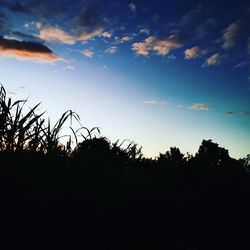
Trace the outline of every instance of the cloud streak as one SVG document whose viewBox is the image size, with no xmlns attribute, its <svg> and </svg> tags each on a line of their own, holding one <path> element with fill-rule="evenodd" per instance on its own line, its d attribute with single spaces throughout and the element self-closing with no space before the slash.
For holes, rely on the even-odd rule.
<svg viewBox="0 0 250 250">
<path fill-rule="evenodd" d="M 92 58 L 94 54 L 94 52 L 90 50 L 87 49 L 82 52 L 85 57 Z"/>
<path fill-rule="evenodd" d="M 50 63 L 58 61 L 63 59 L 56 55 L 46 46 L 42 44 L 33 42 L 20 41 L 13 39 L 7 39 L 0 37 L 0 56 L 10 57 L 14 57 L 18 59 L 29 60 L 33 60 L 46 63 Z"/>
<path fill-rule="evenodd" d="M 221 60 L 222 60 L 222 56 L 218 53 L 216 53 L 214 54 L 208 58 L 207 59 L 203 65 L 202 66 L 202 67 L 206 67 L 214 65 L 216 65 L 220 64 Z"/>
<path fill-rule="evenodd" d="M 236 44 L 237 39 L 238 39 L 241 34 L 242 30 L 243 32 L 242 22 L 238 20 L 238 21 L 232 23 L 224 30 L 223 37 L 223 41 L 222 48 L 227 49 L 234 47 Z"/>
<path fill-rule="evenodd" d="M 201 54 L 201 49 L 199 47 L 195 46 L 196 47 L 193 47 L 189 49 L 187 49 L 184 51 L 185 59 L 193 59 L 199 57 Z"/>
<path fill-rule="evenodd" d="M 64 31 L 58 28 L 52 27 L 45 27 L 40 30 L 39 38 L 46 41 L 51 41 L 60 42 L 60 43 L 72 45 L 79 41 L 87 41 L 92 39 L 98 36 L 102 36 L 106 38 L 110 36 L 111 34 L 107 32 L 103 32 L 103 30 L 102 28 L 98 28 L 92 31 L 82 33 L 82 34 L 77 36 L 73 36 L 68 34 Z"/>
<path fill-rule="evenodd" d="M 117 52 L 118 48 L 117 46 L 112 46 L 108 48 L 105 50 L 106 53 L 111 54 L 115 54 Z"/>
<path fill-rule="evenodd" d="M 134 3 L 130 3 L 128 6 L 130 11 L 134 14 L 136 14 L 137 8 L 135 4 Z"/>
<path fill-rule="evenodd" d="M 169 102 L 154 100 L 148 100 L 144 101 L 144 104 L 149 105 L 167 105 L 168 103 Z"/>
<path fill-rule="evenodd" d="M 163 39 L 158 39 L 157 37 L 151 36 L 150 36 L 143 41 L 141 42 L 137 42 L 132 44 L 132 50 L 138 55 L 147 56 L 151 53 L 155 51 L 157 55 L 165 56 L 168 55 L 171 50 L 174 49 L 182 47 L 183 43 L 183 42 L 182 38 L 177 35 L 172 35 L 167 38 Z"/>
<path fill-rule="evenodd" d="M 197 110 L 208 111 L 209 109 L 209 107 L 204 103 L 195 103 L 188 108 L 192 110 Z"/>
</svg>

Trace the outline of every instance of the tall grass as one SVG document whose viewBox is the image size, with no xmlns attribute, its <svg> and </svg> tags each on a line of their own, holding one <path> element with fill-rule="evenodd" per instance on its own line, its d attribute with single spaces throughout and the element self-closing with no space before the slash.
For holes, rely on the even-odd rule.
<svg viewBox="0 0 250 250">
<path fill-rule="evenodd" d="M 45 154 L 69 154 L 74 146 L 76 146 L 79 142 L 79 136 L 83 140 L 91 139 L 96 130 L 100 134 L 99 128 L 93 128 L 90 130 L 81 125 L 80 118 L 76 113 L 71 110 L 65 112 L 53 126 L 48 118 L 47 124 L 44 118 L 44 112 L 38 114 L 36 113 L 40 103 L 31 108 L 27 113 L 24 113 L 24 106 L 27 102 L 27 100 L 20 100 L 13 102 L 11 98 L 7 98 L 5 88 L 0 84 L 0 151 L 12 151 L 10 152 L 27 150 L 32 151 L 41 152 Z M 78 128 L 74 130 L 72 126 L 73 122 L 77 122 Z M 61 135 L 62 130 L 64 130 L 67 129 L 67 134 Z M 67 138 L 65 143 L 62 143 L 62 138 Z"/>
</svg>

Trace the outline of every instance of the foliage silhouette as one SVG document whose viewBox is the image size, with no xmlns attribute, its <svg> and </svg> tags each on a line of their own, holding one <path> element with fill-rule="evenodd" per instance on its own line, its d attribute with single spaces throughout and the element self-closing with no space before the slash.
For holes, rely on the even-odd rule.
<svg viewBox="0 0 250 250">
<path fill-rule="evenodd" d="M 92 215 L 105 220 L 106 216 L 113 218 L 119 214 L 119 218 L 123 218 L 123 224 L 130 223 L 137 218 L 141 218 L 141 230 L 147 235 L 146 229 L 143 230 L 144 220 L 150 213 L 156 217 L 158 221 L 164 221 L 174 229 L 176 223 L 200 225 L 196 215 L 202 213 L 210 214 L 211 218 L 219 218 L 217 212 L 213 212 L 213 203 L 224 209 L 237 209 L 236 204 L 244 204 L 245 208 L 250 208 L 247 202 L 250 190 L 250 156 L 237 160 L 230 157 L 227 150 L 210 140 L 203 140 L 198 151 L 194 156 L 181 154 L 179 148 L 174 147 L 154 159 L 145 158 L 141 153 L 141 149 L 136 143 L 128 141 L 111 143 L 108 139 L 100 135 L 99 127 L 88 129 L 81 125 L 79 116 L 74 112 L 70 110 L 64 113 L 53 127 L 48 119 L 47 126 L 44 118 L 44 113 L 36 114 L 38 104 L 25 113 L 23 108 L 27 100 L 12 101 L 6 97 L 6 91 L 2 85 L 0 91 L 0 186 L 2 203 L 14 207 L 21 203 L 25 212 L 29 207 L 35 208 L 33 212 L 42 209 L 70 212 L 72 216 L 85 211 L 86 216 Z M 186 244 L 190 246 L 187 239 L 192 236 L 192 230 L 189 234 L 185 226 Z M 75 130 L 72 125 L 73 121 L 79 125 Z M 61 133 L 66 129 L 70 131 L 65 136 Z M 113 223 L 117 226 L 115 219 L 105 223 Z M 63 137 L 67 138 L 66 143 L 61 142 Z M 155 227 L 155 223 L 152 219 L 151 226 Z M 194 232 L 199 235 L 199 230 Z"/>
</svg>

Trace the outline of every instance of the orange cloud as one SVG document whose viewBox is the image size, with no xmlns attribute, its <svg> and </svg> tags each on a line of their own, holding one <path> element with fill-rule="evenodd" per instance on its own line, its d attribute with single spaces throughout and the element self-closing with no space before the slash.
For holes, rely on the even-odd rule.
<svg viewBox="0 0 250 250">
<path fill-rule="evenodd" d="M 136 54 L 141 55 L 147 56 L 148 55 L 152 52 L 155 51 L 158 55 L 165 56 L 173 49 L 182 47 L 182 41 L 178 36 L 174 35 L 171 36 L 165 39 L 157 39 L 156 37 L 152 36 L 150 36 L 142 42 L 138 42 L 133 44 L 132 46 L 132 50 L 135 51 Z"/>
<path fill-rule="evenodd" d="M 42 44 L 38 43 L 22 41 L 11 39 L 0 38 L 0 56 L 10 57 L 14 57 L 18 59 L 29 60 L 33 60 L 46 63 L 50 63 L 62 60 L 62 58 L 54 54 L 49 48 Z"/>
<path fill-rule="evenodd" d="M 96 30 L 89 32 L 85 32 L 80 35 L 77 40 L 82 41 L 86 41 L 91 39 L 97 36 L 100 36 L 102 34 L 103 30 L 102 28 L 97 28 Z"/>
<path fill-rule="evenodd" d="M 161 40 L 159 40 L 156 44 L 153 49 L 155 51 L 160 55 L 165 56 L 173 49 L 182 47 L 182 42 L 180 38 L 176 36 L 173 35 L 168 38 Z"/>
<path fill-rule="evenodd" d="M 102 33 L 102 36 L 105 38 L 111 38 L 112 36 L 113 35 L 109 32 L 106 31 Z"/>
<path fill-rule="evenodd" d="M 112 35 L 108 32 L 103 32 L 103 28 L 98 28 L 94 30 L 89 32 L 85 32 L 80 35 L 76 36 L 73 36 L 68 34 L 64 31 L 58 28 L 52 27 L 45 27 L 40 30 L 39 37 L 44 40 L 47 41 L 54 41 L 61 42 L 61 43 L 73 45 L 74 44 L 78 41 L 86 41 L 91 39 L 97 36 L 101 36 L 101 35 L 106 38 L 112 37 L 110 36 Z"/>
<path fill-rule="evenodd" d="M 121 38 L 121 42 L 127 42 L 131 40 L 132 38 L 129 36 L 124 36 Z"/>
<path fill-rule="evenodd" d="M 185 59 L 191 59 L 196 58 L 200 56 L 200 53 L 201 51 L 199 47 L 195 46 L 196 47 L 193 47 L 189 49 L 187 49 L 184 51 Z"/>
<path fill-rule="evenodd" d="M 94 52 L 87 49 L 82 52 L 84 56 L 89 57 L 87 58 L 92 58 L 94 54 Z"/>
<path fill-rule="evenodd" d="M 132 44 L 132 49 L 137 55 L 141 55 L 145 56 L 149 55 L 150 52 L 153 48 L 153 46 L 156 40 L 156 38 L 152 36 L 149 37 L 142 42 L 139 42 Z"/>
<path fill-rule="evenodd" d="M 208 111 L 209 109 L 209 108 L 206 104 L 202 103 L 195 103 L 189 107 L 189 109 L 194 110 L 199 110 Z"/>
<path fill-rule="evenodd" d="M 209 57 L 203 65 L 203 67 L 214 65 L 219 64 L 221 62 L 222 58 L 222 57 L 219 53 L 215 53 L 215 54 Z"/>
<path fill-rule="evenodd" d="M 73 44 L 77 41 L 77 37 L 73 36 L 71 36 L 66 33 L 62 30 L 58 28 L 50 27 L 46 27 L 48 28 L 43 28 L 40 32 L 39 37 L 44 40 L 49 41 L 56 41 L 67 44 Z"/>
</svg>

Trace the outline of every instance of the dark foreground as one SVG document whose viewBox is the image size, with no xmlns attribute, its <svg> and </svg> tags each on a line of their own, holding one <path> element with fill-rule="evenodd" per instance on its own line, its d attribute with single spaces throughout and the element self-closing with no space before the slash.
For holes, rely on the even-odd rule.
<svg viewBox="0 0 250 250">
<path fill-rule="evenodd" d="M 134 159 L 114 163 L 114 157 L 109 165 L 98 156 L 92 159 L 92 164 L 85 162 L 62 157 L 51 157 L 28 152 L 16 153 L 4 153 L 0 155 L 1 159 L 0 164 L 1 212 L 2 242 L 6 241 L 9 246 L 16 243 L 34 248 L 41 247 L 57 247 L 92 249 L 163 249 L 249 249 L 250 245 L 249 239 L 250 185 L 248 172 L 239 165 L 239 161 L 231 159 L 215 167 L 209 162 L 195 159 L 171 165 L 171 161 L 162 163 L 150 160 Z M 103 164 L 101 164 L 97 159 L 101 159 Z"/>
</svg>

